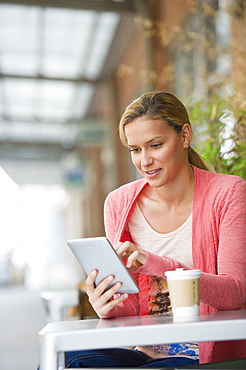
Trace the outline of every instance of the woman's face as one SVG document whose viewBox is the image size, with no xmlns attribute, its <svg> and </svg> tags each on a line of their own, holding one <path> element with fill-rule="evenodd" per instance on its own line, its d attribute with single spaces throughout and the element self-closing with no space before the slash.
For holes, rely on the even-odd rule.
<svg viewBox="0 0 246 370">
<path fill-rule="evenodd" d="M 145 117 L 140 117 L 125 126 L 125 132 L 131 154 L 132 162 L 141 175 L 146 178 L 150 185 L 157 188 L 161 187 L 169 183 L 171 184 L 176 179 L 182 179 L 182 170 L 189 165 L 186 145 L 189 145 L 191 138 L 191 130 L 188 124 L 183 125 L 181 133 L 176 133 L 171 127 L 161 120 L 152 120 Z"/>
</svg>

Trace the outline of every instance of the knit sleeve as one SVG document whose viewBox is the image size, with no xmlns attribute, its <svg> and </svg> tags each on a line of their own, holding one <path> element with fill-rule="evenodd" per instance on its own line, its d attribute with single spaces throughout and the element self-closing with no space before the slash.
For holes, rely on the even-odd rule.
<svg viewBox="0 0 246 370">
<path fill-rule="evenodd" d="M 146 251 L 148 255 L 148 258 L 146 263 L 142 266 L 137 269 L 137 273 L 142 273 L 148 275 L 152 275 L 160 277 L 165 277 L 165 272 L 168 271 L 174 270 L 177 268 L 191 269 L 188 266 L 168 257 L 165 257 L 159 256 L 148 251 Z"/>
<path fill-rule="evenodd" d="M 104 209 L 104 220 L 106 235 L 107 237 L 113 245 L 117 242 L 118 228 L 119 221 L 118 216 L 122 217 L 121 213 L 117 209 L 117 203 L 114 198 L 114 194 L 110 194 L 107 198 L 105 202 Z M 106 315 L 101 318 L 121 317 L 128 316 L 139 315 L 139 303 L 138 294 L 129 294 L 128 298 L 123 302 L 122 302 L 112 310 Z M 125 232 L 123 235 L 124 240 L 121 237 L 121 241 L 129 240 L 130 242 L 130 234 Z M 134 273 L 131 275 L 138 284 L 138 274 Z M 117 294 L 113 297 L 115 298 L 118 296 Z"/>
<path fill-rule="evenodd" d="M 217 245 L 217 274 L 210 274 L 204 273 L 201 278 L 201 299 L 204 304 L 220 310 L 233 309 L 241 308 L 245 305 L 246 299 L 246 182 L 239 178 L 227 193 L 220 211 L 220 216 L 217 220 L 217 236 L 214 231 L 214 237 L 218 238 Z"/>
<path fill-rule="evenodd" d="M 109 194 L 106 199 L 104 205 L 104 223 L 106 235 L 110 242 L 113 244 L 115 243 L 115 239 L 117 223 L 117 215 L 114 211 L 114 207 L 112 206 L 112 202 L 111 200 L 112 196 L 113 195 Z"/>
</svg>

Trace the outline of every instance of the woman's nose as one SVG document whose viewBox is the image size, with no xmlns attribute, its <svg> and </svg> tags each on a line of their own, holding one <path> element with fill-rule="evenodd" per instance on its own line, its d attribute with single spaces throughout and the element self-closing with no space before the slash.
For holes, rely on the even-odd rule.
<svg viewBox="0 0 246 370">
<path fill-rule="evenodd" d="M 153 159 L 151 155 L 148 152 L 142 151 L 141 163 L 142 167 L 147 167 L 153 163 Z"/>
</svg>

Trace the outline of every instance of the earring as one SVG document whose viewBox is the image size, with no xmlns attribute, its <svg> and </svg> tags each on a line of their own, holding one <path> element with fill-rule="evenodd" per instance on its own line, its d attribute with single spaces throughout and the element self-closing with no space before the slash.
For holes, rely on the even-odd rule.
<svg viewBox="0 0 246 370">
<path fill-rule="evenodd" d="M 190 147 L 188 146 L 190 145 L 186 144 L 186 148 Z"/>
</svg>

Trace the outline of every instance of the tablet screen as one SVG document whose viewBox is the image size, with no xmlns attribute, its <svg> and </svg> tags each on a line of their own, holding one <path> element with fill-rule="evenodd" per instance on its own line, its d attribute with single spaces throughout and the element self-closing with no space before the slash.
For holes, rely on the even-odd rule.
<svg viewBox="0 0 246 370">
<path fill-rule="evenodd" d="M 97 270 L 98 274 L 95 281 L 96 285 L 97 285 L 109 275 L 113 275 L 115 278 L 109 288 L 117 282 L 121 282 L 122 286 L 117 293 L 138 293 L 139 289 L 136 283 L 117 254 L 115 250 L 106 237 L 97 237 L 93 238 L 86 238 L 70 240 L 66 242 L 80 263 L 87 275 L 93 270 Z"/>
</svg>

